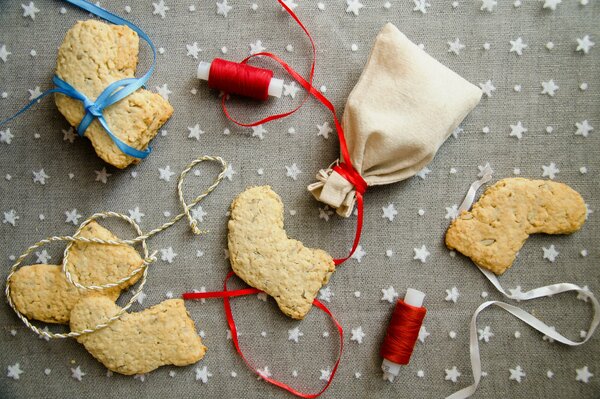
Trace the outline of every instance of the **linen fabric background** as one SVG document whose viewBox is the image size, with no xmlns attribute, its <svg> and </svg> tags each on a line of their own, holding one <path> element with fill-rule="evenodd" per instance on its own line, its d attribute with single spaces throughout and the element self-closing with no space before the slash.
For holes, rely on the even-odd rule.
<svg viewBox="0 0 600 399">
<path fill-rule="evenodd" d="M 407 397 L 443 397 L 472 383 L 468 350 L 468 324 L 475 308 L 485 300 L 504 300 L 468 259 L 457 253 L 453 258 L 442 242 L 453 206 L 459 203 L 482 166 L 489 162 L 497 179 L 519 172 L 522 177 L 539 178 L 553 163 L 560 171 L 554 180 L 565 182 L 581 193 L 592 212 L 582 230 L 572 236 L 534 236 L 527 241 L 512 269 L 499 278 L 504 287 L 528 289 L 557 282 L 572 282 L 600 293 L 599 157 L 600 141 L 600 48 L 576 52 L 578 37 L 599 41 L 599 1 L 562 1 L 553 12 L 540 1 L 524 0 L 519 7 L 503 0 L 489 12 L 481 9 L 481 0 L 431 1 L 424 15 L 409 1 L 363 0 L 358 15 L 346 12 L 347 4 L 341 0 L 321 0 L 326 9 L 320 11 L 317 1 L 298 0 L 296 11 L 316 39 L 318 53 L 315 87 L 324 86 L 340 117 L 345 100 L 359 77 L 377 32 L 388 20 L 435 58 L 476 85 L 491 80 L 495 88 L 462 123 L 463 132 L 446 140 L 424 176 L 369 190 L 366 195 L 365 226 L 359 255 L 339 268 L 329 283 L 330 307 L 346 331 L 344 351 L 339 371 L 324 398 Z M 269 184 L 281 195 L 286 207 L 286 227 L 290 236 L 339 256 L 346 255 L 353 237 L 356 218 L 343 219 L 326 210 L 305 190 L 317 171 L 340 154 L 334 133 L 324 140 L 316 126 L 332 120 L 327 111 L 312 99 L 294 116 L 265 125 L 264 140 L 252 136 L 252 129 L 237 128 L 222 115 L 217 94 L 194 78 L 198 62 L 220 56 L 239 61 L 257 40 L 306 75 L 310 62 L 309 42 L 291 18 L 272 0 L 231 0 L 227 17 L 216 14 L 215 2 L 166 0 L 165 18 L 153 13 L 155 1 L 101 1 L 101 5 L 133 21 L 148 33 L 162 52 L 147 88 L 168 87 L 175 114 L 153 142 L 154 152 L 141 164 L 122 171 L 107 167 L 108 181 L 101 183 L 103 165 L 86 139 L 62 140 L 68 125 L 49 98 L 7 126 L 14 138 L 0 142 L 0 217 L 17 213 L 16 224 L 0 223 L 0 253 L 5 277 L 14 259 L 31 244 L 48 236 L 74 233 L 75 226 L 65 222 L 66 213 L 76 209 L 80 221 L 97 211 L 141 211 L 141 228 L 147 232 L 179 212 L 175 189 L 177 173 L 195 157 L 205 154 L 219 155 L 231 162 L 234 172 L 201 205 L 206 214 L 200 226 L 210 232 L 197 238 L 183 222 L 148 242 L 153 250 L 172 248 L 177 255 L 171 264 L 160 259 L 151 266 L 143 303 L 134 305 L 135 312 L 192 289 L 220 290 L 229 265 L 225 256 L 227 211 L 232 198 L 249 185 Z M 237 355 L 229 339 L 221 299 L 185 303 L 209 352 L 196 366 L 165 367 L 141 377 L 106 376 L 106 369 L 73 340 L 40 340 L 19 321 L 6 303 L 0 307 L 0 398 L 210 397 L 287 398 L 291 395 L 256 378 Z M 488 309 L 478 319 L 478 329 L 491 328 L 490 342 L 480 341 L 484 376 L 475 397 L 547 398 L 591 398 L 600 392 L 600 339 L 597 334 L 584 346 L 572 348 L 543 340 L 541 335 L 500 309 Z M 273 300 L 263 302 L 254 296 L 232 300 L 242 346 L 253 364 L 297 388 L 316 393 L 323 384 L 318 377 L 334 364 L 338 343 L 335 328 L 317 308 L 301 322 L 283 317 Z M 10 53 L 0 65 L 0 115 L 10 116 L 29 100 L 29 90 L 50 88 L 58 47 L 70 26 L 89 15 L 59 1 L 35 0 L 36 18 L 23 17 L 22 1 L 0 2 L 0 44 Z M 411 361 L 393 384 L 381 380 L 379 348 L 394 305 L 380 299 L 391 284 L 402 297 L 409 286 L 425 291 L 428 311 L 424 324 L 430 335 L 417 344 Z M 574 340 L 588 327 L 592 308 L 571 293 L 517 304 Z M 304 92 L 263 103 L 232 101 L 233 113 L 246 121 L 298 104 Z M 218 171 L 215 166 L 201 165 L 199 177 L 191 173 L 184 188 L 189 198 L 203 189 Z M 49 263 L 61 263 L 63 245 L 48 246 Z M 553 97 L 542 93 L 541 83 L 552 80 L 560 87 Z M 586 137 L 576 134 L 576 124 L 586 120 L 595 129 Z M 141 43 L 139 74 L 149 65 L 149 49 Z M 576 380 L 576 370 L 586 366 L 593 375 L 587 384 Z M 425 245 L 430 254 L 424 263 L 414 259 L 414 249 Z M 519 120 L 527 130 L 521 140 L 508 135 Z M 205 367 L 212 375 L 205 384 L 195 379 L 195 369 Z M 553 263 L 543 258 L 543 249 L 554 245 L 559 254 Z M 520 57 L 509 49 L 519 36 L 527 46 Z M 131 237 L 132 230 L 113 222 L 106 224 L 124 237 Z M 461 375 L 455 384 L 445 378 L 445 370 L 456 366 Z M 168 182 L 159 179 L 159 169 L 168 166 L 175 173 Z M 298 327 L 303 333 L 298 343 L 288 340 L 288 330 Z M 398 212 L 391 221 L 381 216 L 390 202 Z M 519 383 L 508 376 L 518 365 L 526 374 Z M 8 378 L 8 367 L 20 363 L 20 379 Z M 444 300 L 453 286 L 461 293 L 456 303 Z M 457 37 L 465 47 L 456 54 L 447 50 Z M 45 169 L 45 185 L 33 182 L 33 173 Z M 203 132 L 198 141 L 187 136 L 196 123 Z M 362 343 L 349 339 L 358 327 L 365 333 Z M 186 54 L 195 41 L 200 49 L 197 60 Z M 272 67 L 280 78 L 285 74 L 266 60 L 255 64 Z M 72 377 L 72 368 L 85 372 L 81 382 Z M 293 163 L 301 172 L 295 180 L 286 175 L 294 175 Z"/>
</svg>

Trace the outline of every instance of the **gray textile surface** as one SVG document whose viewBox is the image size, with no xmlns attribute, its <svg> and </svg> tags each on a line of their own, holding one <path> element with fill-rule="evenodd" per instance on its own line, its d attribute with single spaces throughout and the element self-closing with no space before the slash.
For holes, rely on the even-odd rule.
<svg viewBox="0 0 600 399">
<path fill-rule="evenodd" d="M 323 398 L 442 397 L 472 383 L 468 349 L 468 323 L 475 308 L 486 299 L 503 299 L 465 256 L 451 257 L 442 240 L 449 222 L 445 208 L 460 203 L 479 166 L 489 162 L 497 178 L 512 176 L 516 167 L 524 177 L 542 178 L 542 166 L 553 162 L 560 170 L 555 179 L 567 183 L 580 192 L 593 212 L 581 231 L 571 236 L 538 236 L 529 238 L 513 268 L 500 279 L 504 287 L 529 289 L 556 282 L 573 282 L 600 293 L 600 228 L 598 212 L 600 208 L 600 47 L 583 54 L 575 41 L 587 34 L 599 42 L 600 2 L 564 0 L 554 12 L 539 1 L 527 0 L 519 7 L 502 0 L 491 13 L 480 9 L 481 1 L 431 1 L 426 14 L 413 10 L 414 2 L 393 0 L 387 10 L 383 0 L 364 0 L 358 16 L 346 12 L 344 0 L 323 0 L 325 11 L 318 10 L 317 1 L 298 0 L 296 11 L 315 37 L 319 52 L 314 86 L 327 85 L 326 94 L 342 113 L 344 101 L 359 76 L 376 33 L 388 20 L 440 61 L 475 84 L 491 80 L 497 89 L 466 118 L 459 138 L 450 137 L 431 164 L 428 176 L 374 189 L 367 193 L 362 261 L 350 260 L 333 275 L 329 286 L 334 295 L 328 305 L 346 330 L 345 349 L 337 376 Z M 0 223 L 0 255 L 5 276 L 15 257 L 37 240 L 52 235 L 73 233 L 75 226 L 65 223 L 65 212 L 75 209 L 84 218 L 102 209 L 126 213 L 138 206 L 144 214 L 141 225 L 145 232 L 168 219 L 163 212 L 178 213 L 174 175 L 169 183 L 159 179 L 158 169 L 168 165 L 175 174 L 198 155 L 217 154 L 231 162 L 236 173 L 201 204 L 207 213 L 201 225 L 211 232 L 201 237 L 192 236 L 184 222 L 148 242 L 153 249 L 173 248 L 177 255 L 172 264 L 160 260 L 151 266 L 144 304 L 133 306 L 136 311 L 192 289 L 219 290 L 230 265 L 225 257 L 227 209 L 233 197 L 248 185 L 269 184 L 284 198 L 288 235 L 338 255 L 346 254 L 354 233 L 354 219 L 319 219 L 320 206 L 305 190 L 317 171 L 339 156 L 336 137 L 318 138 L 316 125 L 333 121 L 325 109 L 312 99 L 292 117 L 266 125 L 264 141 L 225 120 L 216 95 L 194 78 L 198 60 L 186 55 L 186 44 L 199 43 L 199 59 L 209 60 L 219 55 L 240 61 L 258 39 L 270 51 L 277 52 L 302 73 L 307 73 L 310 53 L 307 38 L 274 0 L 256 0 L 258 10 L 251 10 L 252 0 L 231 0 L 228 18 L 216 14 L 215 1 L 165 1 L 169 8 L 164 19 L 154 15 L 152 1 L 101 1 L 108 8 L 140 25 L 163 50 L 148 88 L 168 84 L 175 113 L 153 143 L 154 153 L 139 165 L 122 171 L 109 167 L 106 185 L 94 179 L 105 165 L 97 158 L 87 140 L 64 141 L 61 130 L 69 127 L 50 98 L 8 125 L 14 137 L 10 144 L 0 142 L 0 212 L 17 211 L 16 226 Z M 41 340 L 23 326 L 7 305 L 0 306 L 0 398 L 210 397 L 287 398 L 291 395 L 260 380 L 246 367 L 225 335 L 227 327 L 220 299 L 186 304 L 209 349 L 204 360 L 185 368 L 164 367 L 145 376 L 145 381 L 117 375 L 106 377 L 106 369 L 73 340 Z M 600 391 L 600 339 L 597 335 L 583 347 L 572 348 L 542 340 L 542 336 L 502 310 L 492 308 L 479 316 L 478 329 L 489 325 L 494 335 L 487 344 L 480 340 L 483 368 L 489 375 L 483 379 L 475 397 L 572 398 L 597 397 Z M 243 348 L 257 368 L 268 366 L 274 377 L 313 393 L 322 387 L 319 370 L 332 366 L 337 348 L 336 328 L 316 308 L 301 322 L 285 319 L 271 299 L 264 303 L 253 297 L 233 300 Z M 59 1 L 36 0 L 36 19 L 22 17 L 21 1 L 0 2 L 0 43 L 11 53 L 0 68 L 0 119 L 9 116 L 27 102 L 29 88 L 50 89 L 58 45 L 74 22 L 89 16 Z M 417 345 L 411 362 L 393 385 L 381 380 L 379 349 L 393 305 L 381 301 L 381 289 L 392 285 L 402 296 L 408 286 L 427 292 L 425 325 L 431 335 Z M 572 293 L 518 304 L 575 340 L 588 325 L 592 309 Z M 241 101 L 231 106 L 244 121 L 298 104 L 302 93 L 263 104 Z M 190 197 L 209 182 L 217 168 L 201 165 L 201 177 L 189 175 L 186 191 Z M 586 138 L 575 134 L 575 123 L 587 120 L 595 129 Z M 510 42 L 521 36 L 528 46 L 521 57 L 510 51 Z M 560 88 L 553 97 L 541 93 L 541 83 L 553 79 Z M 425 245 L 431 253 L 425 264 L 413 259 L 413 249 Z M 542 248 L 553 244 L 560 253 L 554 264 L 543 258 Z M 213 375 L 205 385 L 195 379 L 195 368 L 206 366 Z M 399 213 L 392 222 L 382 218 L 382 208 L 392 202 Z M 521 365 L 526 374 L 521 384 L 509 379 L 509 370 Z M 588 384 L 576 381 L 576 370 L 586 366 L 593 375 Z M 18 362 L 24 372 L 18 381 L 7 377 L 8 367 Z M 521 140 L 508 135 L 519 120 L 528 129 Z M 286 176 L 285 166 L 294 163 L 303 171 L 295 181 Z M 187 138 L 188 128 L 198 124 L 204 133 L 198 142 Z M 456 383 L 445 380 L 445 370 L 456 366 L 462 374 Z M 457 38 L 467 46 L 457 55 L 448 51 L 448 43 Z M 50 263 L 60 263 L 62 246 L 49 246 Z M 456 304 L 445 300 L 446 290 L 456 286 L 461 294 Z M 32 172 L 43 169 L 49 177 L 44 185 L 32 181 Z M 139 73 L 148 66 L 149 49 L 142 43 Z M 298 344 L 288 340 L 288 330 L 298 326 L 303 333 Z M 360 326 L 365 334 L 362 344 L 350 340 L 351 330 Z M 71 378 L 71 368 L 79 367 L 86 374 L 81 382 Z M 116 229 L 123 236 L 132 234 L 127 228 Z"/>
</svg>

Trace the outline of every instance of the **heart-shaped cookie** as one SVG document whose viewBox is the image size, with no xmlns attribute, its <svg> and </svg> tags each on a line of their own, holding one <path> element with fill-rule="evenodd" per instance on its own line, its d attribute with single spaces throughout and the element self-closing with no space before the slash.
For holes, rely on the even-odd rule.
<svg viewBox="0 0 600 399">
<path fill-rule="evenodd" d="M 267 185 L 248 189 L 240 194 L 232 203 L 230 220 L 228 224 L 228 241 L 230 260 L 234 272 L 248 284 L 265 292 L 274 297 L 283 313 L 295 319 L 302 319 L 309 311 L 320 288 L 327 283 L 335 268 L 333 258 L 323 250 L 306 248 L 300 241 L 288 238 L 284 226 L 283 204 L 279 196 Z"/>
<path fill-rule="evenodd" d="M 163 365 L 185 366 L 196 362 L 203 358 L 206 350 L 181 299 L 171 299 L 137 313 L 127 313 L 106 327 L 92 333 L 84 334 L 77 338 L 93 356 L 110 370 L 127 375 L 147 373 Z M 70 318 L 71 331 L 79 331 L 103 323 L 119 311 L 120 307 L 105 296 L 90 295 L 81 299 L 72 310 Z"/>
<path fill-rule="evenodd" d="M 58 51 L 56 74 L 91 100 L 95 100 L 110 83 L 134 76 L 138 59 L 139 41 L 138 34 L 125 25 L 113 25 L 94 20 L 78 21 L 67 33 Z M 139 89 L 122 100 L 106 108 L 103 114 L 112 132 L 127 145 L 139 149 L 145 149 L 150 141 L 156 136 L 158 130 L 172 115 L 173 109 L 166 99 L 157 94 L 144 89 Z M 124 168 L 133 163 L 138 163 L 139 159 L 125 155 L 114 143 L 98 121 L 94 120 L 84 134 L 89 138 L 98 156 L 108 163 L 118 168 Z M 56 94 L 55 101 L 58 108 L 72 126 L 78 126 L 84 115 L 84 108 L 81 102 L 61 94 Z"/>
<path fill-rule="evenodd" d="M 94 292 L 99 292 L 114 301 L 119 296 L 120 292 L 136 282 L 141 276 L 141 272 L 128 281 L 119 286 L 99 291 L 86 290 L 77 288 L 67 280 L 59 265 L 38 264 L 23 267 L 19 269 L 10 278 L 11 287 L 10 294 L 15 307 L 28 318 L 50 323 L 64 324 L 69 322 L 70 312 L 80 298 Z M 128 275 L 142 265 L 143 260 L 132 246 L 124 245 L 109 245 L 77 242 L 69 249 L 68 260 L 68 268 L 74 278 L 83 286 L 102 285 L 116 281 Z M 94 221 L 92 221 L 81 230 L 80 236 L 87 238 L 95 237 L 107 240 L 115 240 L 119 238 Z"/>
</svg>

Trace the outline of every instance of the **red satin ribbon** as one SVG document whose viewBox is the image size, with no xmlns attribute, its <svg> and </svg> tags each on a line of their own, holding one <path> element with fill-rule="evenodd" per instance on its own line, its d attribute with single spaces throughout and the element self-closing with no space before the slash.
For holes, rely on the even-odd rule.
<svg viewBox="0 0 600 399">
<path fill-rule="evenodd" d="M 223 291 L 213 292 L 198 292 L 184 293 L 182 297 L 186 300 L 195 299 L 218 298 L 223 298 L 224 309 L 234 345 L 236 350 L 248 367 L 266 381 L 272 384 L 284 389 L 297 396 L 304 398 L 315 398 L 319 396 L 328 388 L 336 373 L 338 368 L 343 350 L 343 328 L 326 306 L 315 298 L 313 304 L 327 314 L 331 319 L 338 330 L 340 341 L 340 348 L 338 356 L 330 376 L 326 384 L 319 392 L 310 394 L 303 393 L 280 381 L 263 375 L 259 373 L 255 366 L 248 361 L 241 350 L 237 334 L 237 330 L 230 304 L 229 298 L 255 294 L 263 292 L 255 288 L 248 288 L 230 291 L 227 286 L 228 280 L 236 274 L 231 270 L 227 275 L 224 281 Z"/>
</svg>

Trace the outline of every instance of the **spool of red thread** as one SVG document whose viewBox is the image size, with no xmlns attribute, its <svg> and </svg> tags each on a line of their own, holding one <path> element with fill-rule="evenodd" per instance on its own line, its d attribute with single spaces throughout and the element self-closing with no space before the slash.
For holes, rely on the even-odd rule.
<svg viewBox="0 0 600 399">
<path fill-rule="evenodd" d="M 384 359 L 382 363 L 383 379 L 392 382 L 399 373 L 401 365 L 408 365 L 411 356 L 424 318 L 426 313 L 426 308 L 422 306 L 425 295 L 423 292 L 408 287 L 404 300 L 398 300 L 397 302 L 381 348 L 381 354 Z"/>
<path fill-rule="evenodd" d="M 198 79 L 204 80 L 208 81 L 209 87 L 220 90 L 226 93 L 239 95 L 252 98 L 259 100 L 267 100 L 268 96 L 281 97 L 283 89 L 283 80 L 274 78 L 271 70 L 256 67 L 243 63 L 238 63 L 216 58 L 210 63 L 204 62 L 200 62 L 198 66 L 197 75 Z"/>
</svg>

